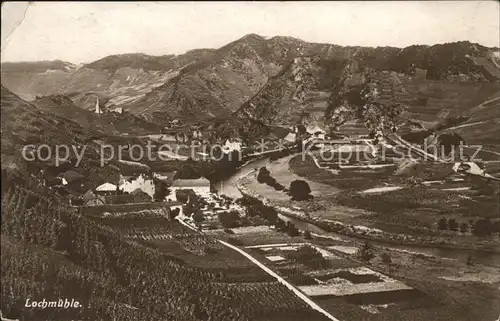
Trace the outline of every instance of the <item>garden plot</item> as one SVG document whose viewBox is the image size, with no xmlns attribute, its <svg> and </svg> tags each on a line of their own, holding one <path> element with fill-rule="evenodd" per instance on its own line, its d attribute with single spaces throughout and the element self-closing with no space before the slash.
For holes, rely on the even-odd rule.
<svg viewBox="0 0 500 321">
<path fill-rule="evenodd" d="M 270 256 L 266 256 L 267 259 L 273 262 L 282 261 L 286 260 L 285 259 L 284 257 L 277 255 L 272 255 Z"/>
<path fill-rule="evenodd" d="M 317 285 L 298 286 L 307 296 L 343 296 L 368 293 L 372 293 L 405 290 L 411 290 L 412 288 L 399 281 L 365 267 L 356 267 L 358 268 L 340 269 L 327 271 L 314 272 L 307 274 L 319 282 Z"/>
</svg>

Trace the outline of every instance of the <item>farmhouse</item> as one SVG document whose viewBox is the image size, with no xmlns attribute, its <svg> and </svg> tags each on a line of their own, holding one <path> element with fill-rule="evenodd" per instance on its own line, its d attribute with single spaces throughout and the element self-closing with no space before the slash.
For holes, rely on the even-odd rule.
<svg viewBox="0 0 500 321">
<path fill-rule="evenodd" d="M 88 190 L 82 197 L 82 205 L 85 206 L 96 206 L 103 205 L 106 203 L 105 202 L 104 198 L 98 195 L 93 191 L 92 190 Z"/>
<path fill-rule="evenodd" d="M 175 180 L 170 188 L 171 192 L 169 196 L 165 199 L 173 201 L 177 201 L 176 190 L 193 190 L 195 194 L 202 196 L 206 196 L 210 195 L 210 181 L 205 178 L 200 178 L 198 179 L 183 179 Z"/>
<path fill-rule="evenodd" d="M 151 199 L 150 195 L 149 195 L 142 190 L 140 189 L 136 189 L 129 194 L 133 196 L 134 203 L 143 203 L 151 201 Z"/>
<path fill-rule="evenodd" d="M 240 139 L 236 138 L 233 138 L 226 140 L 224 145 L 223 148 L 223 152 L 227 154 L 232 152 L 233 151 L 241 151 L 242 143 Z"/>
<path fill-rule="evenodd" d="M 130 193 L 138 189 L 142 190 L 143 192 L 147 194 L 152 198 L 154 195 L 155 190 L 155 186 L 152 179 L 147 178 L 143 173 L 134 179 L 126 180 L 121 180 L 119 187 L 120 190 L 126 193 Z"/>
<path fill-rule="evenodd" d="M 123 107 L 118 107 L 111 109 L 111 113 L 112 112 L 119 114 L 122 114 L 123 112 Z"/>
</svg>

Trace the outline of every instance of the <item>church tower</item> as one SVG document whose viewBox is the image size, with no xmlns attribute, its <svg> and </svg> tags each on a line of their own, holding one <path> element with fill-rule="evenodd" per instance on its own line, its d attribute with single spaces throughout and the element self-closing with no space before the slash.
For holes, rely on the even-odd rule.
<svg viewBox="0 0 500 321">
<path fill-rule="evenodd" d="M 102 114 L 102 110 L 100 108 L 99 101 L 99 97 L 97 96 L 95 108 L 95 113 L 98 114 Z"/>
</svg>

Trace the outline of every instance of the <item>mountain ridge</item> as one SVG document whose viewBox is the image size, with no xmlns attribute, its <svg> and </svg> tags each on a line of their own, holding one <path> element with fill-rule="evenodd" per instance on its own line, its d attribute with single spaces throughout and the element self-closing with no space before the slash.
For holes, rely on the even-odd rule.
<svg viewBox="0 0 500 321">
<path fill-rule="evenodd" d="M 155 56 L 139 53 L 111 55 L 70 70 L 58 69 L 48 72 L 42 68 L 35 68 L 38 72 L 17 72 L 11 62 L 6 72 L 2 67 L 2 83 L 25 99 L 31 100 L 40 95 L 62 94 L 70 96 L 77 106 L 86 109 L 93 108 L 92 99 L 84 98 L 93 93 L 110 106 L 120 106 L 132 113 L 153 121 L 156 112 L 188 120 L 217 118 L 237 111 L 260 91 L 295 58 L 316 56 L 325 60 L 351 60 L 354 65 L 353 69 L 361 70 L 367 67 L 379 70 L 390 70 L 410 74 L 419 69 L 425 70 L 427 78 L 445 81 L 463 75 L 471 81 L 498 81 L 497 70 L 491 49 L 468 41 L 431 45 L 414 45 L 403 48 L 387 47 L 340 46 L 333 44 L 311 43 L 296 38 L 283 36 L 265 37 L 255 34 L 248 34 L 217 49 L 194 49 L 180 55 L 167 55 Z"/>
</svg>

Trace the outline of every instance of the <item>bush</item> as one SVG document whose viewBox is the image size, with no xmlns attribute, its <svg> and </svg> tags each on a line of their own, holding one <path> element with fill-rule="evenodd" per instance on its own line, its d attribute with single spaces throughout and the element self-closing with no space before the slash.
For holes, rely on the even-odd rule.
<svg viewBox="0 0 500 321">
<path fill-rule="evenodd" d="M 246 213 L 248 217 L 262 217 L 271 224 L 275 224 L 277 222 L 278 214 L 276 210 L 271 206 L 264 205 L 261 201 L 255 198 L 249 196 L 245 196 L 235 201 L 242 206 L 245 207 Z"/>
<path fill-rule="evenodd" d="M 381 255 L 381 259 L 384 264 L 389 265 L 393 262 L 392 261 L 391 257 L 389 253 L 382 253 Z"/>
<path fill-rule="evenodd" d="M 473 266 L 475 264 L 474 257 L 473 259 L 472 255 L 468 255 L 466 261 L 466 265 L 471 266 Z"/>
<path fill-rule="evenodd" d="M 223 231 L 228 234 L 235 234 L 234 231 L 228 228 L 224 228 L 224 230 Z"/>
<path fill-rule="evenodd" d="M 370 243 L 366 242 L 365 242 L 363 246 L 357 251 L 356 256 L 363 261 L 367 263 L 371 261 L 375 256 L 374 249 L 373 247 Z"/>
<path fill-rule="evenodd" d="M 203 222 L 204 220 L 204 216 L 202 212 L 198 210 L 194 212 L 192 216 L 194 222 L 198 224 Z"/>
<path fill-rule="evenodd" d="M 295 180 L 291 182 L 289 189 L 289 195 L 291 196 L 292 200 L 302 201 L 303 200 L 308 200 L 313 198 L 311 194 L 310 196 L 311 190 L 308 183 L 302 180 Z"/>
<path fill-rule="evenodd" d="M 308 266 L 313 267 L 325 266 L 327 262 L 323 257 L 321 253 L 315 248 L 308 245 L 300 246 L 296 251 L 288 251 L 285 255 L 288 259 Z"/>
<path fill-rule="evenodd" d="M 448 223 L 447 219 L 443 218 L 441 218 L 438 222 L 438 229 L 441 230 L 447 230 L 448 228 Z"/>
<path fill-rule="evenodd" d="M 449 219 L 448 222 L 448 229 L 451 231 L 457 231 L 459 226 L 455 219 Z"/>
<path fill-rule="evenodd" d="M 274 178 L 270 176 L 270 172 L 265 167 L 261 167 L 257 176 L 257 181 L 260 183 L 264 184 L 264 183 L 278 191 L 282 191 L 286 188 L 285 187 L 277 182 Z"/>
<path fill-rule="evenodd" d="M 179 215 L 180 213 L 180 209 L 178 208 L 173 208 L 175 209 L 171 210 L 170 214 L 170 218 L 173 219 Z"/>
<path fill-rule="evenodd" d="M 239 219 L 240 219 L 239 215 L 237 211 L 231 211 L 227 212 L 222 212 L 218 214 L 218 219 L 221 224 L 224 228 L 234 228 L 239 226 Z"/>
<path fill-rule="evenodd" d="M 180 202 L 184 204 L 185 204 L 189 201 L 190 202 L 196 202 L 196 195 L 193 190 L 181 189 L 175 191 L 176 195 L 176 199 Z"/>
<path fill-rule="evenodd" d="M 260 183 L 266 183 L 270 176 L 270 174 L 269 170 L 265 167 L 261 167 L 257 176 L 257 181 Z"/>
<path fill-rule="evenodd" d="M 293 223 L 289 222 L 287 222 L 286 225 L 286 232 L 290 237 L 299 236 L 300 234 L 299 230 L 297 229 Z"/>
<path fill-rule="evenodd" d="M 286 188 L 284 186 L 277 182 L 274 178 L 270 178 L 270 180 L 266 183 L 271 187 L 278 191 L 282 191 Z"/>
<path fill-rule="evenodd" d="M 168 196 L 171 192 L 168 188 L 167 184 L 162 181 L 158 180 L 155 183 L 154 201 L 157 202 L 162 202 L 164 201 L 166 196 Z"/>
<path fill-rule="evenodd" d="M 492 222 L 492 232 L 496 233 L 500 233 L 500 220 L 499 220 Z"/>
<path fill-rule="evenodd" d="M 488 219 L 480 219 L 478 220 L 477 220 L 472 228 L 472 232 L 474 235 L 482 237 L 490 235 L 493 231 L 493 226 L 490 220 Z"/>
<path fill-rule="evenodd" d="M 206 255 L 210 255 L 218 253 L 220 251 L 216 248 L 211 246 L 206 246 L 208 247 L 205 247 L 203 251 Z"/>
</svg>

